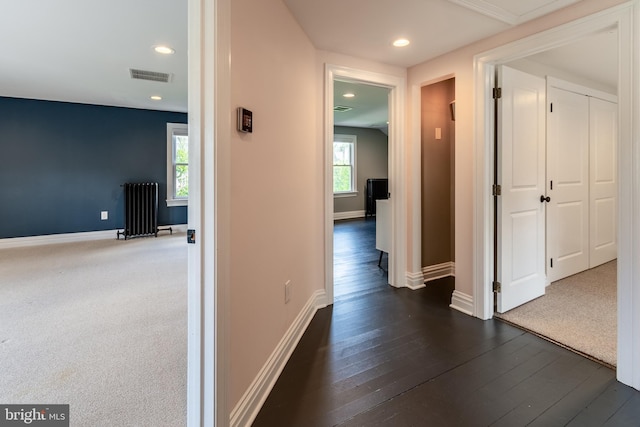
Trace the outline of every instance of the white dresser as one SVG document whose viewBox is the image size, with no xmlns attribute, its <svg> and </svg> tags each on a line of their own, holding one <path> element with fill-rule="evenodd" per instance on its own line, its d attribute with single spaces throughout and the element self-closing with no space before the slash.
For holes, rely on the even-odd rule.
<svg viewBox="0 0 640 427">
<path fill-rule="evenodd" d="M 376 249 L 388 254 L 390 246 L 390 234 L 391 220 L 390 203 L 390 199 L 380 199 L 376 201 Z"/>
</svg>

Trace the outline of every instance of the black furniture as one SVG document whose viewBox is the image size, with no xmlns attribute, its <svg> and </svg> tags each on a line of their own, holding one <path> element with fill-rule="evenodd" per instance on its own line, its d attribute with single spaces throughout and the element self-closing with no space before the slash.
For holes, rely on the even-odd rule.
<svg viewBox="0 0 640 427">
<path fill-rule="evenodd" d="M 365 217 L 371 216 L 375 215 L 376 209 L 376 200 L 381 199 L 387 199 L 389 195 L 388 192 L 388 178 L 378 179 L 371 179 L 367 179 L 366 186 L 366 196 Z"/>
</svg>

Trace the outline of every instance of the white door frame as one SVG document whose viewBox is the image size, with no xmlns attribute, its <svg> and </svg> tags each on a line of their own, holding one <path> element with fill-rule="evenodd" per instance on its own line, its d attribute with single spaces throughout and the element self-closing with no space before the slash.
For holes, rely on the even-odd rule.
<svg viewBox="0 0 640 427">
<path fill-rule="evenodd" d="M 229 425 L 229 414 L 227 398 L 227 372 L 228 312 L 228 266 L 229 240 L 225 226 L 229 221 L 229 178 L 229 144 L 221 143 L 230 140 L 230 66 L 229 62 L 230 42 L 230 0 L 188 0 L 188 104 L 190 169 L 189 186 L 188 228 L 196 230 L 196 244 L 188 244 L 188 344 L 187 367 L 187 426 L 195 427 L 216 425 L 222 427 Z"/>
<path fill-rule="evenodd" d="M 403 172 L 405 163 L 404 146 L 406 78 L 355 69 L 341 66 L 325 64 L 325 105 L 324 109 L 325 177 L 325 288 L 328 305 L 334 302 L 333 249 L 333 224 L 334 220 L 333 185 L 333 136 L 334 132 L 333 105 L 333 94 L 334 80 L 338 80 L 380 86 L 390 89 L 389 98 L 389 186 L 391 209 L 391 241 L 389 257 L 389 284 L 395 287 L 406 287 L 406 226 L 405 176 Z"/>
<path fill-rule="evenodd" d="M 637 50 L 640 46 L 640 15 L 638 2 L 634 0 L 607 10 L 531 36 L 478 55 L 474 58 L 475 116 L 475 164 L 476 168 L 474 186 L 474 316 L 489 320 L 493 315 L 492 277 L 493 263 L 493 203 L 491 193 L 494 154 L 493 145 L 493 100 L 491 96 L 496 65 L 505 63 L 572 42 L 600 30 L 618 27 L 618 68 L 619 72 L 618 91 L 619 122 L 618 169 L 619 186 L 618 237 L 619 246 L 618 267 L 618 343 L 617 380 L 640 390 L 640 340 L 636 338 L 640 327 L 640 187 L 637 183 L 640 172 L 640 87 L 640 55 Z"/>
</svg>

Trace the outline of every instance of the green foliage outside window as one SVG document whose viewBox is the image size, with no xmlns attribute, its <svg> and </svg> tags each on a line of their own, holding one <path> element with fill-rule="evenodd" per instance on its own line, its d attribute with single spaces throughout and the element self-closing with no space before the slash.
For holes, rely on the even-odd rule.
<svg viewBox="0 0 640 427">
<path fill-rule="evenodd" d="M 189 193 L 188 184 L 188 136 L 176 135 L 174 138 L 175 150 L 174 173 L 175 179 L 174 186 L 176 198 L 187 198 Z"/>
<path fill-rule="evenodd" d="M 347 192 L 351 191 L 351 186 L 352 182 L 351 175 L 351 166 L 344 166 L 334 165 L 333 170 L 333 192 Z"/>
<path fill-rule="evenodd" d="M 177 198 L 184 198 L 188 197 L 188 165 L 176 165 L 176 171 L 175 194 Z"/>
<path fill-rule="evenodd" d="M 345 142 L 333 142 L 333 191 L 334 193 L 354 191 L 353 187 L 353 162 L 354 152 L 353 143 Z"/>
</svg>

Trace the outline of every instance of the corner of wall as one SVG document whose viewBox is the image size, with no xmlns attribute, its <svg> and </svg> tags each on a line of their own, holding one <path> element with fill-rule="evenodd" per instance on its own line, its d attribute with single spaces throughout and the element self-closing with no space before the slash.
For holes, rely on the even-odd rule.
<svg viewBox="0 0 640 427">
<path fill-rule="evenodd" d="M 406 272 L 407 287 L 412 290 L 417 290 L 426 287 L 423 272 Z"/>
<path fill-rule="evenodd" d="M 454 290 L 451 303 L 450 308 L 454 309 L 470 316 L 473 316 L 474 309 L 474 305 L 473 296 L 464 293 L 457 290 Z"/>
</svg>

